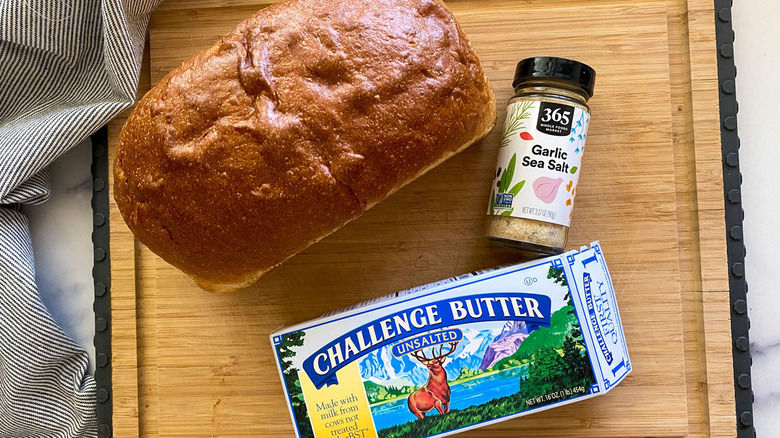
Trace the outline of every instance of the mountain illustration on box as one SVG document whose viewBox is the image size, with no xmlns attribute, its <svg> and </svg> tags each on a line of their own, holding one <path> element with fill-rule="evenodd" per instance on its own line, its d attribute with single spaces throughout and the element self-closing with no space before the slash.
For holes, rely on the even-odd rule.
<svg viewBox="0 0 780 438">
<path fill-rule="evenodd" d="M 423 366 L 408 354 L 398 358 L 393 356 L 389 347 L 385 347 L 370 353 L 360 361 L 360 372 L 363 379 L 386 386 L 390 385 L 395 387 L 412 386 L 421 386 L 427 382 L 429 375 L 428 369 Z M 487 329 L 479 330 L 469 330 L 464 331 L 464 340 L 458 345 L 456 350 L 443 365 L 449 376 L 458 376 L 464 367 L 474 370 L 478 369 L 489 346 L 496 336 L 496 331 Z"/>
<path fill-rule="evenodd" d="M 516 352 L 522 343 L 529 335 L 529 328 L 525 321 L 512 321 L 505 324 L 500 335 L 496 336 L 487 348 L 484 354 L 480 365 L 479 370 L 483 371 L 493 366 L 502 359 L 510 356 Z M 538 327 L 533 327 L 532 330 Z"/>
<path fill-rule="evenodd" d="M 484 371 L 493 366 L 501 360 L 514 354 L 532 331 L 538 328 L 538 324 L 528 324 L 523 321 L 508 321 L 499 329 L 464 330 L 464 342 L 460 342 L 456 350 L 445 363 L 444 367 L 448 375 L 454 378 L 460 375 L 463 369 Z M 425 384 L 429 376 L 428 370 L 407 354 L 399 358 L 392 355 L 390 348 L 382 348 L 371 353 L 360 361 L 360 370 L 362 379 L 388 387 L 392 386 L 397 388 L 419 386 Z"/>
</svg>

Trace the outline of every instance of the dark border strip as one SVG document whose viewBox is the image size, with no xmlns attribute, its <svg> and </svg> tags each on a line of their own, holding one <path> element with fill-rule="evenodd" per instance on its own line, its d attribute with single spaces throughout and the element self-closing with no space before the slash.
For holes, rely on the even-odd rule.
<svg viewBox="0 0 780 438">
<path fill-rule="evenodd" d="M 735 79 L 737 74 L 734 58 L 733 44 L 735 37 L 731 22 L 731 12 L 732 0 L 714 0 L 716 37 L 718 56 L 718 68 L 722 155 L 727 250 L 731 311 L 731 322 L 735 401 L 737 433 L 737 438 L 753 438 L 757 435 L 753 423 L 753 403 L 754 399 L 751 380 L 751 371 L 752 359 L 750 354 L 749 333 L 750 323 L 746 298 L 748 286 L 745 276 L 744 259 L 747 252 L 743 242 L 743 229 L 744 211 L 741 205 L 741 187 L 742 178 L 739 168 L 739 153 L 740 141 L 738 137 L 737 124 L 738 103 L 736 99 Z"/>
<path fill-rule="evenodd" d="M 92 207 L 93 211 L 93 229 L 92 238 L 94 253 L 93 277 L 95 297 L 93 306 L 95 314 L 95 330 L 94 343 L 96 350 L 96 364 L 95 377 L 97 388 L 97 396 L 96 414 L 98 426 L 97 430 L 99 438 L 109 438 L 112 434 L 112 403 L 111 392 L 112 384 L 111 361 L 110 267 L 109 236 L 109 204 L 108 169 L 107 127 L 103 127 L 91 136 L 93 155 L 93 160 L 91 168 L 93 179 Z"/>
</svg>

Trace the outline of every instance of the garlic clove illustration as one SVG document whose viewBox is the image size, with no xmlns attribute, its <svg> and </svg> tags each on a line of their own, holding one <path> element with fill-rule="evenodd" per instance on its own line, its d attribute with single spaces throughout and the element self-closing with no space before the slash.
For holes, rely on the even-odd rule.
<svg viewBox="0 0 780 438">
<path fill-rule="evenodd" d="M 561 178 L 554 179 L 546 177 L 538 177 L 533 184 L 533 189 L 536 197 L 546 204 L 549 204 L 553 202 L 557 196 L 558 190 L 564 180 Z"/>
</svg>

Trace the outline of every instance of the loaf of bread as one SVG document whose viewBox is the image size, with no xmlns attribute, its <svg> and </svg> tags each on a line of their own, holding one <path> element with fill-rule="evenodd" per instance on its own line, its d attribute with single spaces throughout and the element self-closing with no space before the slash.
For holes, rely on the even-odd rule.
<svg viewBox="0 0 780 438">
<path fill-rule="evenodd" d="M 447 7 L 439 0 L 287 0 L 261 10 L 211 47 L 181 64 L 141 99 L 121 132 L 114 163 L 114 197 L 125 220 L 140 241 L 165 260 L 191 276 L 201 288 L 215 292 L 229 292 L 250 285 L 273 268 L 354 219 L 398 189 L 488 134 L 495 124 L 496 108 L 492 89 L 472 47 Z"/>
</svg>

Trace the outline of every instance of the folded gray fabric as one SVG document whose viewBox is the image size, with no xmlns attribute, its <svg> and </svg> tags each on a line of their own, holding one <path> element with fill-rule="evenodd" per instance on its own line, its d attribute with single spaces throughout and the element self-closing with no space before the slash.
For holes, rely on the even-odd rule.
<svg viewBox="0 0 780 438">
<path fill-rule="evenodd" d="M 60 329 L 40 301 L 35 283 L 33 256 L 26 220 L 16 205 L 44 203 L 50 193 L 49 179 L 45 169 L 51 162 L 102 126 L 134 101 L 149 15 L 161 0 L 0 0 L 0 437 L 89 437 L 97 435 L 95 412 L 95 382 L 88 372 L 88 355 Z"/>
</svg>

